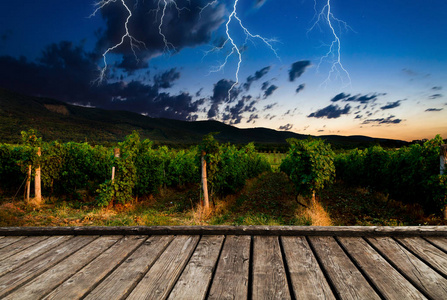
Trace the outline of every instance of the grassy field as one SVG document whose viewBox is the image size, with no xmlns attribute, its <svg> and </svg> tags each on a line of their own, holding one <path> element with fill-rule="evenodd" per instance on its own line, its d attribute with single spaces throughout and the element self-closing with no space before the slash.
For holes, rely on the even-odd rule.
<svg viewBox="0 0 447 300">
<path fill-rule="evenodd" d="M 426 216 L 418 205 L 405 205 L 390 199 L 385 195 L 362 188 L 350 187 L 338 182 L 317 195 L 317 203 L 312 203 L 307 199 L 295 195 L 293 186 L 285 174 L 277 172 L 269 172 L 249 181 L 240 193 L 220 199 L 212 199 L 213 211 L 208 215 L 204 215 L 197 204 L 200 196 L 200 191 L 197 185 L 180 190 L 164 189 L 156 196 L 143 199 L 124 205 L 118 205 L 110 209 L 96 207 L 85 202 L 73 202 L 56 199 L 46 199 L 46 203 L 38 209 L 28 206 L 22 201 L 0 197 L 0 226 L 103 226 L 174 225 L 314 225 L 318 226 L 341 225 L 387 225 L 391 226 L 410 225 L 447 225 L 446 221 L 434 216 Z"/>
<path fill-rule="evenodd" d="M 260 153 L 270 164 L 271 165 L 273 170 L 278 170 L 282 160 L 286 157 L 287 153 L 271 152 L 267 153 Z"/>
</svg>

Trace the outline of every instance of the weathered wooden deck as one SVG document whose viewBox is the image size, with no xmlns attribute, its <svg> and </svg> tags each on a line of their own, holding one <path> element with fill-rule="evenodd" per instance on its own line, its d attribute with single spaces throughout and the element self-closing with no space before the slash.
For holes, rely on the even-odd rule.
<svg viewBox="0 0 447 300">
<path fill-rule="evenodd" d="M 99 228 L 95 227 L 69 228 L 0 228 L 0 299 L 11 299 L 243 299 L 447 299 L 447 227 L 256 227 L 212 227 L 155 227 Z"/>
</svg>

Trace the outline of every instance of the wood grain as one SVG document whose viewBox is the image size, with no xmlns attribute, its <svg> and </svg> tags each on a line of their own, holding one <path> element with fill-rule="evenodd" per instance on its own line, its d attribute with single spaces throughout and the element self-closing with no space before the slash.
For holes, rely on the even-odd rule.
<svg viewBox="0 0 447 300">
<path fill-rule="evenodd" d="M 447 226 L 400 226 L 396 227 L 390 226 L 317 226 L 234 226 L 221 225 L 217 226 L 125 226 L 121 227 L 117 226 L 103 227 L 88 226 L 82 227 L 0 227 L 0 236 L 20 235 L 24 236 L 35 235 L 255 235 L 278 236 L 386 236 L 442 236 L 447 237 Z"/>
<path fill-rule="evenodd" d="M 29 247 L 25 250 L 15 254 L 11 256 L 0 264 L 0 276 L 22 265 L 36 257 L 44 253 L 66 241 L 72 238 L 72 236 L 53 236 Z"/>
<path fill-rule="evenodd" d="M 424 240 L 420 238 L 398 238 L 397 240 L 417 255 L 419 256 L 434 268 L 441 272 L 447 276 L 447 255 L 441 250 Z"/>
<path fill-rule="evenodd" d="M 339 237 L 341 242 L 356 262 L 368 276 L 385 298 L 390 299 L 426 299 L 426 297 L 422 294 L 395 269 L 362 238 L 352 237 Z"/>
<path fill-rule="evenodd" d="M 33 236 L 31 237 L 27 237 L 0 249 L 0 261 L 21 251 L 31 246 L 48 238 L 50 237 L 48 236 Z"/>
<path fill-rule="evenodd" d="M 46 295 L 67 279 L 76 273 L 91 261 L 116 242 L 122 236 L 107 236 L 98 238 L 56 265 L 32 280 L 6 297 L 4 299 L 13 300 L 39 299 Z"/>
<path fill-rule="evenodd" d="M 333 237 L 308 237 L 322 263 L 322 264 L 325 271 L 334 285 L 338 295 L 342 299 L 380 299 L 380 297 L 374 290 L 349 258 L 340 247 Z"/>
<path fill-rule="evenodd" d="M 284 249 L 285 256 L 293 288 L 294 295 L 296 299 L 336 299 L 332 292 L 330 287 L 305 237 L 281 237 L 281 239 Z"/>
<path fill-rule="evenodd" d="M 188 264 L 173 289 L 168 299 L 175 299 L 194 300 L 205 299 L 206 293 L 211 280 L 212 276 L 224 238 L 224 236 L 203 236 L 200 241 Z"/>
<path fill-rule="evenodd" d="M 89 243 L 95 239 L 95 236 L 79 236 L 72 239 L 68 240 L 56 247 L 49 250 L 43 254 L 13 270 L 0 278 L 0 298 L 22 284 L 39 275 L 63 259 Z"/>
<path fill-rule="evenodd" d="M 23 236 L 6 236 L 1 239 L 0 240 L 0 249 L 16 242 L 27 237 Z"/>
<path fill-rule="evenodd" d="M 444 251 L 447 252 L 447 238 L 443 237 L 427 237 L 426 239 L 440 248 Z"/>
<path fill-rule="evenodd" d="M 278 237 L 260 236 L 255 236 L 254 239 L 253 262 L 253 276 L 252 299 L 291 299 L 290 295 L 279 243 Z"/>
<path fill-rule="evenodd" d="M 121 264 L 118 268 L 90 293 L 86 296 L 85 300 L 102 299 L 121 299 L 131 292 L 132 290 L 159 257 L 169 243 L 173 240 L 174 236 L 154 236 L 148 238 L 138 249 Z"/>
<path fill-rule="evenodd" d="M 227 236 L 221 254 L 210 290 L 208 299 L 247 299 L 248 295 L 249 267 L 250 259 L 250 252 L 251 236 Z"/>
<path fill-rule="evenodd" d="M 387 237 L 378 237 L 376 238 L 368 238 L 369 241 L 383 254 L 390 260 L 391 260 L 396 267 L 411 280 L 413 285 L 417 286 L 421 290 L 422 290 L 429 296 L 435 299 L 447 299 L 447 280 L 432 269 L 392 239 Z"/>
<path fill-rule="evenodd" d="M 200 236 L 177 236 L 166 249 L 160 257 L 135 288 L 127 299 L 166 299 L 175 283 L 180 275 L 199 240 Z"/>
<path fill-rule="evenodd" d="M 121 239 L 95 259 L 67 280 L 43 299 L 79 299 L 88 293 L 95 285 L 118 265 L 136 248 L 146 239 L 146 237 L 138 236 L 129 236 Z"/>
</svg>

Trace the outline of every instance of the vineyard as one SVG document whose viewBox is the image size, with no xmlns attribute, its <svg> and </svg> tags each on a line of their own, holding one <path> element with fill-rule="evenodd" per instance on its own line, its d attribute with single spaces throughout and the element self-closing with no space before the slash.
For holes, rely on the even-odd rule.
<svg viewBox="0 0 447 300">
<path fill-rule="evenodd" d="M 287 154 L 277 153 L 258 153 L 253 144 L 242 146 L 218 143 L 212 135 L 205 136 L 201 144 L 185 150 L 171 149 L 165 146 L 155 147 L 150 140 L 141 140 L 136 131 L 114 148 L 119 150 L 119 156 L 113 148 L 85 143 L 74 143 L 44 142 L 34 131 L 22 132 L 22 144 L 0 144 L 0 203 L 16 200 L 26 199 L 29 188 L 39 170 L 42 183 L 42 197 L 55 205 L 110 208 L 131 203 L 144 203 L 153 209 L 163 204 L 171 207 L 169 212 L 193 210 L 200 206 L 204 197 L 201 186 L 201 158 L 205 159 L 209 194 L 215 214 L 214 223 L 218 224 L 227 222 L 241 224 L 276 222 L 280 224 L 313 224 L 295 213 L 296 209 L 318 205 L 316 198 L 327 202 L 327 206 L 338 207 L 351 197 L 331 195 L 331 191 L 342 184 L 348 188 L 354 188 L 383 195 L 381 205 L 385 208 L 397 200 L 404 205 L 419 205 L 426 214 L 440 215 L 447 202 L 447 175 L 440 175 L 440 147 L 443 141 L 440 135 L 427 142 L 391 150 L 376 146 L 363 150 L 356 149 L 335 154 L 329 145 L 318 139 L 299 140 L 289 139 L 289 150 Z M 227 204 L 222 205 L 222 199 L 230 199 Z M 363 195 L 350 202 L 361 201 Z M 148 221 L 143 223 L 149 225 L 158 222 Z M 158 197 L 165 199 L 157 204 Z"/>
</svg>

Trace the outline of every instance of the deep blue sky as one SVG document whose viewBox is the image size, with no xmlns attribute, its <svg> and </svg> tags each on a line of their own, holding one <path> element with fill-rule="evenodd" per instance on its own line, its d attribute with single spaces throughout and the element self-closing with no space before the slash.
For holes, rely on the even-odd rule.
<svg viewBox="0 0 447 300">
<path fill-rule="evenodd" d="M 237 19 L 233 18 L 227 28 L 242 57 L 239 73 L 239 82 L 235 85 L 238 56 L 229 39 L 220 51 L 209 51 L 227 40 L 226 25 L 235 1 L 176 0 L 179 12 L 170 0 L 162 20 L 164 0 L 123 0 L 132 12 L 129 22 L 129 32 L 135 39 L 143 42 L 133 55 L 129 38 L 125 38 L 123 44 L 106 55 L 107 66 L 104 81 L 98 82 L 104 64 L 103 55 L 108 48 L 118 44 L 125 33 L 125 23 L 128 13 L 120 0 L 110 3 L 89 18 L 95 10 L 94 0 L 17 0 L 0 2 L 0 86 L 29 94 L 46 96 L 77 104 L 112 109 L 125 109 L 155 117 L 165 117 L 186 120 L 215 119 L 241 127 L 267 127 L 311 134 L 365 135 L 409 140 L 434 137 L 438 133 L 447 137 L 447 0 L 420 1 L 378 0 L 374 1 L 340 0 L 238 0 L 236 14 L 250 34 L 265 37 L 277 54 L 259 38 L 247 38 Z M 331 9 L 330 24 L 327 20 L 328 2 Z M 159 31 L 166 37 L 167 48 Z M 233 50 L 225 65 L 219 69 Z M 200 12 L 207 3 L 213 3 Z M 331 25 L 340 42 L 336 40 Z M 329 53 L 332 41 L 333 51 Z"/>
</svg>

